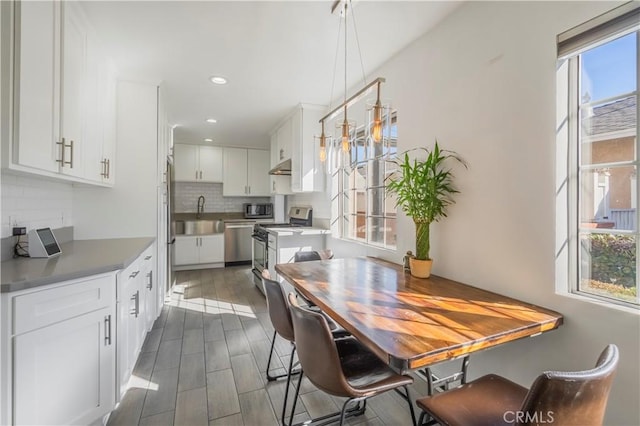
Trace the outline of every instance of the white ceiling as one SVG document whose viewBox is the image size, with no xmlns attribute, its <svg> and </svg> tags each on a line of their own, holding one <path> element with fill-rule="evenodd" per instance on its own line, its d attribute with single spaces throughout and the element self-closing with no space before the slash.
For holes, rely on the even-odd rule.
<svg viewBox="0 0 640 426">
<path fill-rule="evenodd" d="M 231 145 L 249 147 L 268 147 L 269 133 L 299 102 L 325 105 L 329 103 L 337 44 L 341 46 L 338 52 L 337 72 L 333 98 L 342 97 L 344 84 L 344 37 L 338 38 L 339 16 L 330 14 L 333 0 L 316 1 L 88 1 L 83 3 L 86 13 L 117 66 L 120 77 L 149 81 L 164 82 L 169 122 L 176 125 L 175 142 L 202 143 L 204 138 L 212 138 L 214 145 Z M 368 81 L 377 76 L 368 74 L 418 37 L 426 32 L 459 6 L 460 2 L 404 1 L 371 1 L 359 0 L 354 9 L 363 62 Z M 353 22 L 348 20 L 348 87 L 363 81 L 353 30 Z M 224 86 L 215 86 L 207 80 L 212 75 L 224 75 L 230 82 Z M 209 117 L 219 120 L 215 125 L 204 122 Z"/>
</svg>

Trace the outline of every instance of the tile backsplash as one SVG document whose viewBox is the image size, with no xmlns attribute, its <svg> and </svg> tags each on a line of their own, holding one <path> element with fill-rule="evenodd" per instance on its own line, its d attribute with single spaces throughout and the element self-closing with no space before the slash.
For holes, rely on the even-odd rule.
<svg viewBox="0 0 640 426">
<path fill-rule="evenodd" d="M 215 213 L 222 213 L 241 212 L 243 207 L 243 203 L 267 203 L 271 202 L 270 197 L 223 197 L 222 192 L 223 188 L 221 183 L 176 182 L 174 192 L 175 212 L 180 213 L 193 213 L 197 211 L 197 201 L 200 195 L 205 196 L 204 212 Z"/>
<path fill-rule="evenodd" d="M 1 200 L 2 210 L 0 226 L 0 238 L 10 237 L 13 225 L 27 227 L 27 232 L 29 229 L 44 227 L 59 228 L 73 225 L 73 188 L 71 183 L 51 181 L 38 177 L 18 176 L 2 172 L 1 178 Z"/>
</svg>

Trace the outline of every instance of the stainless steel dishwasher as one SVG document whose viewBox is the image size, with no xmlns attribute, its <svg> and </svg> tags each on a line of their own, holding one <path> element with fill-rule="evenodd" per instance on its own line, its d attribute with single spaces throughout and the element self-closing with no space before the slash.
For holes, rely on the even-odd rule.
<svg viewBox="0 0 640 426">
<path fill-rule="evenodd" d="M 225 266 L 237 264 L 250 264 L 252 260 L 252 235 L 255 221 L 239 221 L 235 222 L 225 222 L 224 234 L 225 244 Z"/>
</svg>

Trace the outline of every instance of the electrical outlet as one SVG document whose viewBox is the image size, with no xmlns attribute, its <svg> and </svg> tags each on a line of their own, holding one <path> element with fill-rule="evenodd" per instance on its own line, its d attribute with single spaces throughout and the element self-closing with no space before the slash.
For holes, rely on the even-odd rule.
<svg viewBox="0 0 640 426">
<path fill-rule="evenodd" d="M 12 231 L 12 235 L 14 236 L 18 236 L 25 235 L 26 233 L 26 227 L 13 227 Z"/>
</svg>

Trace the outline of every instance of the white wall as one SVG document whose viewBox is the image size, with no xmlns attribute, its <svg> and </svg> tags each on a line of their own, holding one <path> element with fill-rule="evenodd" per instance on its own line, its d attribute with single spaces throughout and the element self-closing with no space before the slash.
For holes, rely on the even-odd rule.
<svg viewBox="0 0 640 426">
<path fill-rule="evenodd" d="M 57 228 L 73 225 L 73 189 L 71 183 L 44 179 L 40 177 L 23 176 L 2 172 L 2 183 L 0 188 L 2 209 L 0 239 L 11 236 L 13 226 L 25 226 L 28 230 L 33 228 L 46 227 Z"/>
<path fill-rule="evenodd" d="M 472 356 L 471 370 L 472 377 L 496 371 L 528 387 L 539 372 L 547 369 L 570 370 L 591 368 L 607 343 L 617 343 L 621 352 L 621 360 L 608 406 L 605 425 L 640 425 L 640 321 L 637 315 L 556 294 L 555 289 L 555 133 L 556 35 L 618 5 L 613 2 L 470 2 L 461 7 L 432 31 L 419 39 L 371 75 L 387 77 L 382 96 L 391 98 L 398 111 L 399 150 L 432 145 L 436 136 L 443 147 L 457 151 L 469 162 L 469 170 L 456 173 L 460 194 L 447 219 L 433 226 L 432 254 L 435 274 L 508 295 L 558 311 L 565 316 L 565 323 L 558 331 L 506 345 Z M 400 245 L 396 253 L 378 251 L 334 240 L 329 243 L 337 255 L 374 254 L 399 262 L 404 252 L 414 247 L 413 223 L 405 217 L 400 217 L 398 238 Z"/>
<path fill-rule="evenodd" d="M 155 237 L 157 230 L 157 193 L 158 95 L 158 85 L 125 81 L 119 81 L 117 91 L 117 140 L 115 170 L 115 182 L 114 188 L 75 187 L 73 191 L 75 239 L 143 237 Z"/>
</svg>

